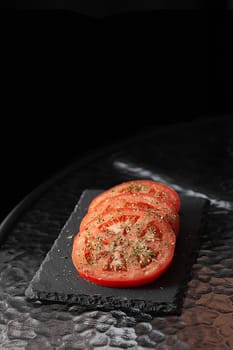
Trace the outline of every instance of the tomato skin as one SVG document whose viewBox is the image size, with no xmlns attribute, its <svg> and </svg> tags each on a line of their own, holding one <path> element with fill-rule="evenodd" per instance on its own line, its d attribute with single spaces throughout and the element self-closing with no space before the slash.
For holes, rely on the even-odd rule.
<svg viewBox="0 0 233 350">
<path fill-rule="evenodd" d="M 102 221 L 99 225 L 89 226 L 87 230 L 80 231 L 75 237 L 72 252 L 72 260 L 77 271 L 82 278 L 103 286 L 121 288 L 130 287 L 134 287 L 152 282 L 165 272 L 172 262 L 176 241 L 176 237 L 169 224 L 164 221 L 154 217 L 147 215 L 142 211 L 136 215 L 130 211 L 125 211 L 122 213 L 115 211 L 105 215 Z"/>
<path fill-rule="evenodd" d="M 180 199 L 178 194 L 172 187 L 157 181 L 149 180 L 144 180 L 138 179 L 140 180 L 135 180 L 123 182 L 114 186 L 103 192 L 94 198 L 91 202 L 88 209 L 89 212 L 93 211 L 96 207 L 102 200 L 106 198 L 110 198 L 116 195 L 123 193 L 130 193 L 135 195 L 142 194 L 152 194 L 155 198 L 160 199 L 172 201 L 175 212 L 179 212 L 180 206 Z"/>
<path fill-rule="evenodd" d="M 166 220 L 172 227 L 177 235 L 179 231 L 180 227 L 179 216 L 174 210 L 172 204 L 168 201 L 163 201 L 155 199 L 153 195 L 144 194 L 136 195 L 126 193 L 114 196 L 115 197 L 106 198 L 101 201 L 95 206 L 95 210 L 87 213 L 83 218 L 80 224 L 80 231 L 84 230 L 94 219 L 97 223 L 102 215 L 109 213 L 113 210 L 118 209 L 119 211 L 130 210 L 136 213 L 144 211 L 148 215 L 158 215 Z"/>
</svg>

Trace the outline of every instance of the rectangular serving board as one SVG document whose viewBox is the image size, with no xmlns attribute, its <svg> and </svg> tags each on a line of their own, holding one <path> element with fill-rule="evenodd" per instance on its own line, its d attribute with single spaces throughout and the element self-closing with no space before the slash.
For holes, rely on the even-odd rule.
<svg viewBox="0 0 233 350">
<path fill-rule="evenodd" d="M 119 309 L 128 312 L 141 312 L 155 315 L 174 314 L 180 314 L 182 310 L 182 306 L 188 281 L 192 278 L 192 266 L 197 257 L 200 243 L 200 236 L 205 226 L 205 220 L 209 205 L 209 201 L 205 199 L 180 195 L 181 202 L 180 215 L 180 231 L 176 246 L 174 258 L 172 263 L 168 270 L 159 278 L 150 284 L 138 287 L 128 288 L 114 288 L 104 287 L 85 280 L 79 276 L 72 262 L 71 255 L 74 236 L 78 233 L 80 221 L 87 211 L 87 208 L 91 200 L 103 190 L 87 189 L 83 192 L 68 219 L 44 260 L 27 287 L 25 291 L 26 298 L 31 301 L 35 300 L 66 303 L 79 305 L 88 310 L 92 309 L 109 311 Z"/>
</svg>

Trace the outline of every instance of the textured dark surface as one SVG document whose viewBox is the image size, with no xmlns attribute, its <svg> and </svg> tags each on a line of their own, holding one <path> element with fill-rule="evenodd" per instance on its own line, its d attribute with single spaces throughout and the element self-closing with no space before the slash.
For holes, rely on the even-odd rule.
<svg viewBox="0 0 233 350">
<path fill-rule="evenodd" d="M 0 350 L 70 349 L 132 349 L 181 350 L 186 349 L 229 350 L 233 348 L 233 305 L 232 301 L 233 285 L 233 213 L 233 122 L 231 118 L 221 117 L 209 121 L 184 124 L 163 128 L 155 128 L 125 143 L 94 154 L 87 159 L 78 160 L 75 166 L 47 188 L 27 209 L 17 220 L 14 226 L 9 229 L 7 238 L 1 245 L 0 256 Z M 188 283 L 181 315 L 153 316 L 142 312 L 139 318 L 117 309 L 111 311 L 91 310 L 84 310 L 79 306 L 45 302 L 28 302 L 25 298 L 25 290 L 58 236 L 84 189 L 89 188 L 105 188 L 124 180 L 146 177 L 166 181 L 183 194 L 193 197 L 210 199 L 210 206 L 206 219 L 207 224 L 202 236 L 196 262 L 193 266 L 192 277 Z"/>
<path fill-rule="evenodd" d="M 73 265 L 71 258 L 73 240 L 79 229 L 81 219 L 86 214 L 87 208 L 90 202 L 102 190 L 84 190 L 80 198 L 71 214 L 44 260 L 26 290 L 25 294 L 29 300 L 41 300 L 67 302 L 86 307 L 86 309 L 100 309 L 105 311 L 114 310 L 116 307 L 129 313 L 140 314 L 140 312 L 146 312 L 154 315 L 177 314 L 181 313 L 182 302 L 186 284 L 190 277 L 192 263 L 194 262 L 198 252 L 201 231 L 205 222 L 205 217 L 207 213 L 208 203 L 206 199 L 181 196 L 181 207 L 180 212 L 181 222 L 181 226 L 172 265 L 158 280 L 145 286 L 134 288 L 108 288 L 96 285 L 85 280 L 79 277 Z"/>
</svg>

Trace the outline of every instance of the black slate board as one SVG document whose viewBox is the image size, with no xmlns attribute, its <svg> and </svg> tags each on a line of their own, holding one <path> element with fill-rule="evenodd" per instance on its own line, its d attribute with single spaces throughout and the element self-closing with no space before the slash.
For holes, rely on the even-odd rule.
<svg viewBox="0 0 233 350">
<path fill-rule="evenodd" d="M 26 298 L 31 301 L 36 300 L 58 302 L 62 302 L 79 305 L 87 309 L 95 309 L 110 310 L 119 309 L 131 312 L 141 312 L 159 315 L 168 314 L 179 314 L 182 309 L 183 298 L 188 281 L 191 277 L 192 265 L 196 258 L 199 249 L 200 239 L 200 235 L 203 229 L 205 221 L 205 216 L 208 209 L 209 201 L 205 199 L 180 195 L 181 201 L 180 217 L 181 223 L 180 233 L 178 238 L 173 262 L 167 271 L 158 279 L 154 282 L 147 285 L 134 288 L 109 288 L 94 284 L 81 278 L 77 273 L 72 263 L 71 254 L 74 236 L 78 231 L 80 221 L 86 212 L 89 201 L 102 191 L 86 189 L 82 194 L 78 202 L 70 216 L 38 270 L 29 284 L 25 292 Z"/>
</svg>

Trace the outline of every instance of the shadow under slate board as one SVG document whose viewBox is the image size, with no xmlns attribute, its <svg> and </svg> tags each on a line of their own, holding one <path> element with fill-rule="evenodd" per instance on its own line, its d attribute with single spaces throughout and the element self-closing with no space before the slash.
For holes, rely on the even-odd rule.
<svg viewBox="0 0 233 350">
<path fill-rule="evenodd" d="M 86 213 L 88 205 L 93 198 L 103 190 L 88 189 L 84 191 L 67 221 L 41 265 L 29 284 L 25 292 L 26 298 L 30 301 L 39 301 L 60 302 L 78 305 L 88 310 L 104 310 L 108 311 L 118 309 L 122 310 L 129 313 L 147 313 L 155 315 L 178 314 L 182 313 L 182 306 L 187 283 L 191 278 L 192 266 L 197 256 L 200 243 L 200 236 L 204 228 L 205 220 L 209 204 L 208 200 L 201 198 L 197 198 L 180 195 L 181 202 L 180 215 L 180 220 L 181 224 L 179 238 L 178 236 L 173 262 L 165 273 L 159 278 L 153 282 L 143 286 L 131 288 L 111 288 L 98 285 L 83 279 L 77 273 L 72 262 L 71 257 L 74 236 L 77 234 L 80 222 L 82 218 Z"/>
</svg>

